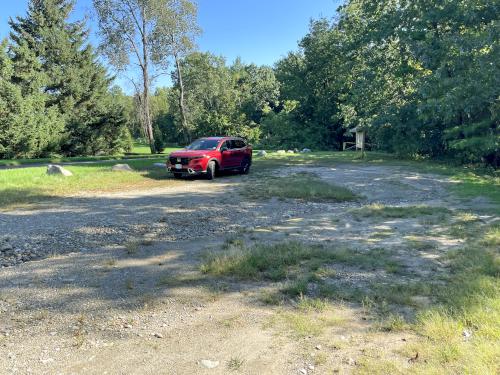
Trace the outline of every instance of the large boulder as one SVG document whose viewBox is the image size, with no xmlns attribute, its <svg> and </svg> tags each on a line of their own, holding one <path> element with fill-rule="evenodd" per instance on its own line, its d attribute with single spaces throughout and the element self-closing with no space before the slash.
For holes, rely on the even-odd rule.
<svg viewBox="0 0 500 375">
<path fill-rule="evenodd" d="M 267 154 L 267 152 L 263 150 L 260 150 L 257 155 L 257 156 L 261 157 L 265 157 Z"/>
<path fill-rule="evenodd" d="M 309 153 L 312 151 L 308 148 L 305 148 L 300 152 L 305 153 Z"/>
<path fill-rule="evenodd" d="M 59 165 L 54 165 L 50 164 L 47 167 L 47 171 L 45 172 L 49 175 L 59 175 L 64 176 L 66 177 L 74 175 L 68 170 Z"/>
<path fill-rule="evenodd" d="M 116 164 L 110 169 L 113 171 L 133 171 L 133 169 L 127 164 Z"/>
<path fill-rule="evenodd" d="M 166 164 L 164 163 L 155 163 L 152 165 L 156 168 L 166 168 Z"/>
<path fill-rule="evenodd" d="M 292 150 L 288 150 L 287 153 L 292 153 L 293 155 L 294 151 Z"/>
<path fill-rule="evenodd" d="M 277 153 L 280 154 L 286 154 L 286 150 L 278 150 Z"/>
</svg>

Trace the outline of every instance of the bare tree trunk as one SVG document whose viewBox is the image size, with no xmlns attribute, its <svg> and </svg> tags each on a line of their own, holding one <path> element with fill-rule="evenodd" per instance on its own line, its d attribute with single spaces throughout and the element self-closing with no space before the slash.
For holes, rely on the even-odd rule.
<svg viewBox="0 0 500 375">
<path fill-rule="evenodd" d="M 148 41 L 146 31 L 146 24 L 144 12 L 144 8 L 141 9 L 142 13 L 142 44 L 143 62 L 142 66 L 143 82 L 143 96 L 142 105 L 143 103 L 144 126 L 152 154 L 156 153 L 156 150 L 154 142 L 154 137 L 152 125 L 150 105 L 150 93 L 149 91 L 150 87 L 149 67 L 147 45 Z"/>
<path fill-rule="evenodd" d="M 179 106 L 181 114 L 181 119 L 184 136 L 184 138 L 187 145 L 191 142 L 191 135 L 187 121 L 186 110 L 184 96 L 185 95 L 181 69 L 179 59 L 177 54 L 174 55 L 176 66 L 178 82 L 180 90 L 179 102 Z"/>
<path fill-rule="evenodd" d="M 144 78 L 143 87 L 143 111 L 144 119 L 143 117 L 145 131 L 147 136 L 150 147 L 151 152 L 153 155 L 156 151 L 155 148 L 151 117 L 150 108 L 150 100 L 149 95 L 150 97 L 149 88 L 147 64 L 145 68 L 143 72 L 143 80 Z"/>
</svg>

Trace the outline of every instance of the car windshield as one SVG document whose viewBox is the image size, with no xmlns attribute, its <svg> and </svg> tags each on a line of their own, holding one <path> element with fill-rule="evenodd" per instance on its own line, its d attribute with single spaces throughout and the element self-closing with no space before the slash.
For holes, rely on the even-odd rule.
<svg viewBox="0 0 500 375">
<path fill-rule="evenodd" d="M 185 148 L 188 150 L 215 150 L 219 142 L 219 140 L 209 139 L 200 139 L 195 141 Z"/>
</svg>

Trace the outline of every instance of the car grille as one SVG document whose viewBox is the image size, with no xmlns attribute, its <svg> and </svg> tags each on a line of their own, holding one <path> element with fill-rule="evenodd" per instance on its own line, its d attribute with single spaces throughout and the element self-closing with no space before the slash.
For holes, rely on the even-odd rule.
<svg viewBox="0 0 500 375">
<path fill-rule="evenodd" d="M 180 164 L 177 160 L 179 159 L 175 157 L 170 157 L 169 160 L 171 164 L 177 164 L 188 165 L 189 163 L 189 158 L 180 158 Z"/>
</svg>

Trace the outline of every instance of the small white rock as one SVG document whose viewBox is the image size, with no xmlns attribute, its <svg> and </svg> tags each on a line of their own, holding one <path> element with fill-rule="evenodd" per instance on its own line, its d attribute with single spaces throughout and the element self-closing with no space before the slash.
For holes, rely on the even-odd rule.
<svg viewBox="0 0 500 375">
<path fill-rule="evenodd" d="M 215 368 L 219 366 L 219 361 L 205 360 L 201 360 L 201 365 L 206 368 L 211 369 Z"/>
<path fill-rule="evenodd" d="M 159 333 L 154 333 L 154 337 L 162 339 L 160 338 L 163 338 L 163 335 Z"/>
<path fill-rule="evenodd" d="M 307 370 L 305 368 L 301 368 L 299 371 L 300 374 L 305 375 L 307 374 Z"/>
<path fill-rule="evenodd" d="M 322 345 L 318 345 L 314 348 L 317 350 L 321 350 L 322 349 Z"/>
</svg>

